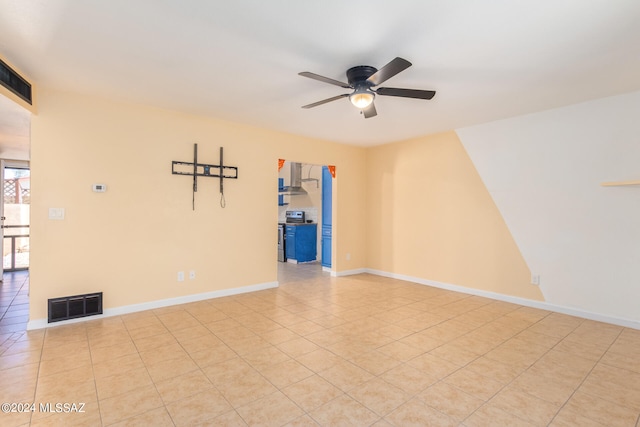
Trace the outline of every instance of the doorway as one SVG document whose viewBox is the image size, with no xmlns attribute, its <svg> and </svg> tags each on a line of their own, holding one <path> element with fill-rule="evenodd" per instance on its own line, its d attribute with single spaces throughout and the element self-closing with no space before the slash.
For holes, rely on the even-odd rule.
<svg viewBox="0 0 640 427">
<path fill-rule="evenodd" d="M 0 90 L 0 151 L 4 160 L 0 162 L 0 181 L 3 185 L 3 194 L 0 200 L 0 209 L 6 206 L 6 212 L 0 212 L 0 217 L 6 217 L 1 223 L 0 233 L 3 249 L 3 258 L 0 267 L 0 285 L 0 334 L 21 333 L 26 330 L 29 317 L 29 269 L 30 265 L 29 254 L 29 214 L 31 197 L 30 176 L 31 107 L 26 103 L 22 103 L 6 91 Z"/>
<path fill-rule="evenodd" d="M 327 186 L 326 171 L 328 167 L 322 165 L 280 160 L 279 165 L 278 184 L 278 209 L 279 241 L 278 282 L 283 283 L 326 276 L 330 276 L 331 260 L 331 243 L 332 217 L 331 212 L 332 188 L 331 183 Z M 308 242 L 309 228 L 314 230 L 313 247 L 316 255 L 312 261 L 308 261 L 308 256 L 299 262 L 291 245 L 300 246 L 301 241 Z M 304 217 L 304 225 L 295 225 L 287 221 L 287 211 L 302 213 L 295 218 L 299 221 Z M 286 255 L 285 260 L 282 259 L 282 237 L 285 237 Z M 296 239 L 297 231 L 303 232 L 304 239 Z M 308 255 L 308 247 L 303 251 Z M 284 228 L 285 236 L 281 235 Z"/>
<path fill-rule="evenodd" d="M 11 163 L 3 160 L 0 164 L 0 179 L 3 184 L 3 196 L 0 202 L 0 234 L 3 244 L 3 253 L 2 272 L 8 272 L 28 270 L 29 266 L 29 253 L 30 203 L 31 199 L 30 182 L 30 170 L 27 164 Z"/>
<path fill-rule="evenodd" d="M 30 206 L 31 202 L 30 171 L 28 162 L 0 160 L 0 180 L 3 189 L 0 201 L 0 236 L 3 243 L 3 254 L 0 272 L 2 279 L 0 283 L 0 335 L 20 333 L 27 329 L 29 318 L 29 297 L 30 235 Z"/>
</svg>

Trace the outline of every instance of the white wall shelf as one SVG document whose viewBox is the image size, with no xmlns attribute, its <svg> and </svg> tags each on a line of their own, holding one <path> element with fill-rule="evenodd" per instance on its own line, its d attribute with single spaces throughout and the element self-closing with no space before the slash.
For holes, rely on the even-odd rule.
<svg viewBox="0 0 640 427">
<path fill-rule="evenodd" d="M 604 187 L 611 186 L 640 186 L 640 180 L 634 180 L 630 181 L 625 181 L 605 182 L 601 183 L 601 186 L 606 186 Z"/>
</svg>

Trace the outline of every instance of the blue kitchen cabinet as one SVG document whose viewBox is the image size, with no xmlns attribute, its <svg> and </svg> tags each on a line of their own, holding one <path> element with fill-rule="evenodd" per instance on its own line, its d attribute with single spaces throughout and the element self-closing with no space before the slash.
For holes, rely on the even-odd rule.
<svg viewBox="0 0 640 427">
<path fill-rule="evenodd" d="M 322 166 L 322 219 L 321 252 L 321 263 L 323 267 L 331 267 L 332 228 L 332 176 L 327 166 Z"/>
<path fill-rule="evenodd" d="M 321 244 L 322 255 L 321 256 L 321 263 L 323 267 L 331 268 L 331 256 L 332 234 L 331 226 L 323 225 L 322 229 Z"/>
<path fill-rule="evenodd" d="M 286 240 L 286 256 L 287 260 L 291 260 L 295 259 L 296 249 L 296 226 L 287 225 L 285 230 Z"/>
<path fill-rule="evenodd" d="M 292 225 L 286 224 L 286 253 L 287 259 L 293 259 L 299 262 L 307 262 L 316 260 L 317 252 L 317 224 L 306 224 Z"/>
</svg>

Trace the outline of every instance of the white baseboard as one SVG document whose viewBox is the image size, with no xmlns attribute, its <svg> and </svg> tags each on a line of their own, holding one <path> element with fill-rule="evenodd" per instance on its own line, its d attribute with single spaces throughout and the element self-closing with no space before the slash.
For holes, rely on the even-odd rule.
<svg viewBox="0 0 640 427">
<path fill-rule="evenodd" d="M 410 276 L 365 268 L 337 272 L 331 271 L 331 277 L 339 277 L 367 273 L 434 287 L 438 288 L 512 303 L 534 308 L 570 315 L 596 321 L 608 323 L 640 330 L 640 321 L 616 317 L 569 307 L 502 294 Z M 278 281 L 236 288 L 215 291 L 178 297 L 119 307 L 103 310 L 105 314 L 52 323 L 47 323 L 47 319 L 40 319 L 30 320 L 27 325 L 27 330 L 32 330 L 93 320 L 175 305 L 241 294 L 279 287 Z"/>
<path fill-rule="evenodd" d="M 367 269 L 363 268 L 358 269 L 348 270 L 338 272 L 334 272 L 334 271 L 331 272 L 333 277 L 339 277 L 353 275 L 367 273 Z"/>
<path fill-rule="evenodd" d="M 531 300 L 524 298 L 512 296 L 456 285 L 405 275 L 392 273 L 373 269 L 362 269 L 367 273 L 416 283 L 434 287 L 488 298 L 512 303 L 534 308 L 565 314 L 591 320 L 603 322 L 636 329 L 640 329 L 640 321 L 636 320 L 621 318 L 565 306 L 562 306 L 540 301 Z"/>
<path fill-rule="evenodd" d="M 105 309 L 102 315 L 91 316 L 52 323 L 48 323 L 47 319 L 40 319 L 30 320 L 27 325 L 27 330 L 31 330 L 82 322 L 148 310 L 170 306 L 235 295 L 269 289 L 278 287 L 279 285 L 277 281 L 235 288 L 220 290 L 197 294 L 188 295 L 172 298 L 124 306 Z"/>
</svg>

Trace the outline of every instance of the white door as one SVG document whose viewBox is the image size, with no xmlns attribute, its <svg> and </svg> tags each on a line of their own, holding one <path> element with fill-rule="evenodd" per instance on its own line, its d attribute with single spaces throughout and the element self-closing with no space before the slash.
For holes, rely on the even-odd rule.
<svg viewBox="0 0 640 427">
<path fill-rule="evenodd" d="M 4 223 L 5 219 L 4 212 L 4 182 L 5 164 L 5 160 L 0 160 L 0 185 L 1 189 L 0 200 L 0 247 L 2 247 L 2 259 L 0 262 L 0 281 L 2 281 L 3 274 L 4 270 Z"/>
</svg>

